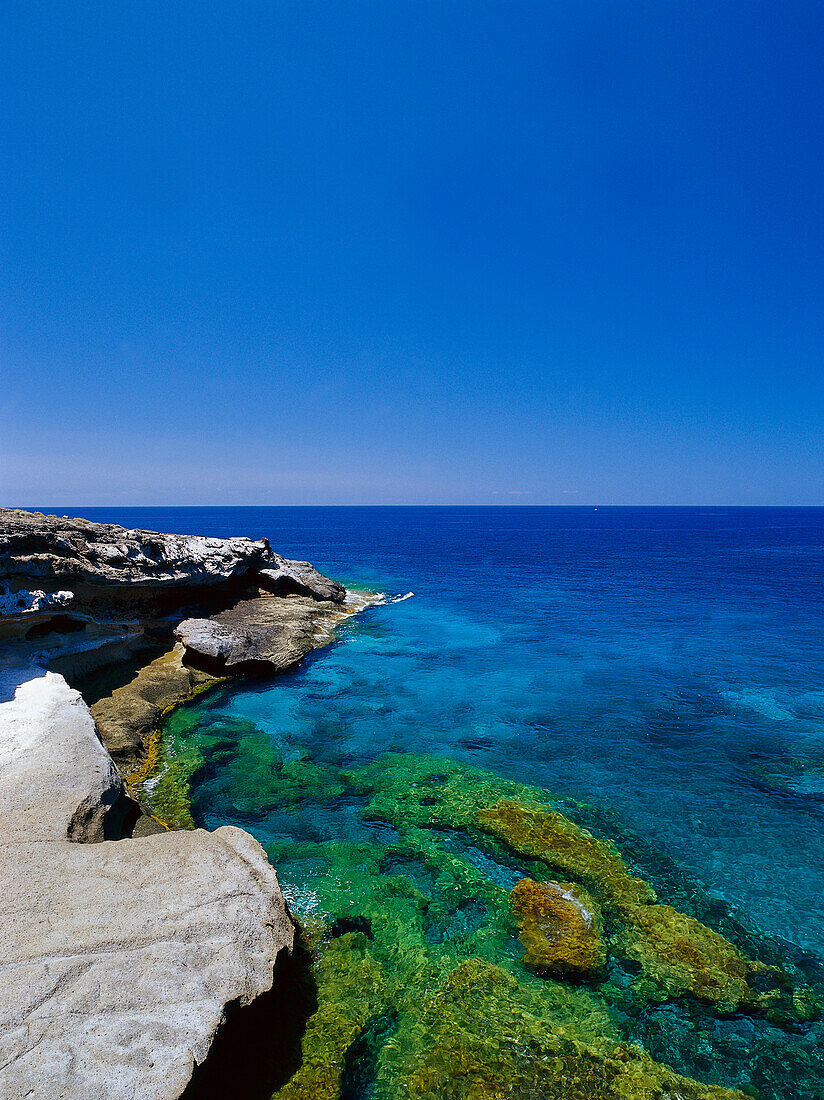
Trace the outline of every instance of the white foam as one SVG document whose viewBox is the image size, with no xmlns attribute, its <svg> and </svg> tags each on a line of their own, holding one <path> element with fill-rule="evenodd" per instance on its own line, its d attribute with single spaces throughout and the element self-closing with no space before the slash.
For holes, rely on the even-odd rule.
<svg viewBox="0 0 824 1100">
<path fill-rule="evenodd" d="M 579 898 L 574 895 L 571 891 L 565 889 L 559 884 L 550 882 L 546 885 L 573 905 L 578 911 L 582 917 L 587 928 L 591 928 L 593 923 L 593 914 L 589 912 Z"/>
<path fill-rule="evenodd" d="M 348 590 L 344 603 L 348 610 L 359 611 L 372 606 L 383 606 L 388 604 L 402 602 L 414 596 L 414 592 L 408 592 L 404 594 L 392 596 L 383 592 L 361 592 L 354 590 Z"/>
</svg>

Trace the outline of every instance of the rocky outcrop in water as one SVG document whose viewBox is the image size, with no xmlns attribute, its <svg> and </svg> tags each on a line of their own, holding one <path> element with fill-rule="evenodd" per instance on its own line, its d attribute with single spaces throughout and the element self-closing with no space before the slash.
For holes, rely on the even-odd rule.
<svg viewBox="0 0 824 1100">
<path fill-rule="evenodd" d="M 537 971 L 568 980 L 592 978 L 601 972 L 606 962 L 606 951 L 602 940 L 600 909 L 590 895 L 581 887 L 571 883 L 539 882 L 526 878 L 517 883 L 510 895 L 511 905 L 518 921 L 521 941 L 525 949 L 522 961 L 524 965 Z"/>
<path fill-rule="evenodd" d="M 225 539 L 159 533 L 0 508 L 0 642 L 15 643 L 25 659 L 34 659 L 71 677 L 82 676 L 103 665 L 127 658 L 147 645 L 168 641 L 175 622 L 191 614 L 223 610 L 240 600 L 265 594 L 277 596 L 299 595 L 340 605 L 347 595 L 343 586 L 322 576 L 307 562 L 293 562 L 275 553 L 266 539 L 255 541 L 240 537 Z"/>
<path fill-rule="evenodd" d="M 184 620 L 175 628 L 175 637 L 184 645 L 187 662 L 192 666 L 217 676 L 235 673 L 269 672 L 287 667 L 331 638 L 334 622 L 348 614 L 329 602 L 319 603 L 307 597 L 294 596 L 288 599 L 270 600 L 261 599 L 240 601 L 232 608 L 208 618 L 193 618 Z"/>
</svg>

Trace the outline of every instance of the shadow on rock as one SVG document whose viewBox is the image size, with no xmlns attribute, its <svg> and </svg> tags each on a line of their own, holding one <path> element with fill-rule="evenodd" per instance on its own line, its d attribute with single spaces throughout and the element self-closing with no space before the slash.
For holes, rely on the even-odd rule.
<svg viewBox="0 0 824 1100">
<path fill-rule="evenodd" d="M 230 1018 L 216 1040 L 205 1062 L 197 1068 L 180 1100 L 224 1100 L 228 1097 L 236 1097 L 240 1100 L 267 1100 L 286 1083 L 302 1063 L 302 1040 L 308 1019 L 317 1009 L 317 988 L 311 972 L 311 957 L 298 937 L 292 957 L 282 951 L 275 966 L 273 988 L 248 1007 L 237 1010 Z"/>
</svg>

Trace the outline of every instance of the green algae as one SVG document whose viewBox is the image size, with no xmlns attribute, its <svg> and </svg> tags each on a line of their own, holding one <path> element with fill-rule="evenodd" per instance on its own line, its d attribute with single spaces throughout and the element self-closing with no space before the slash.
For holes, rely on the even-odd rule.
<svg viewBox="0 0 824 1100">
<path fill-rule="evenodd" d="M 207 726 L 198 721 L 197 711 L 182 705 L 170 713 L 166 721 L 157 751 L 158 755 L 154 778 L 144 782 L 139 792 L 142 800 L 159 820 L 172 829 L 195 828 L 191 810 L 192 798 L 191 784 L 194 778 L 204 766 L 216 767 L 234 757 L 236 745 L 243 735 L 251 735 L 256 729 L 252 724 L 240 719 L 224 718 Z"/>
<path fill-rule="evenodd" d="M 504 844 L 511 852 L 544 866 L 544 877 L 561 873 L 590 891 L 614 927 L 608 947 L 642 971 L 632 988 L 636 1008 L 686 994 L 713 1004 L 719 1012 L 730 1013 L 740 1009 L 756 1012 L 775 1023 L 808 1021 L 818 1012 L 818 1004 L 808 991 L 794 989 L 788 977 L 777 968 L 749 958 L 725 938 L 689 916 L 658 902 L 654 889 L 631 872 L 613 843 L 594 835 L 551 807 L 544 793 L 437 759 L 420 758 L 413 768 L 406 757 L 371 764 L 364 772 L 371 773 L 382 764 L 381 787 L 374 792 L 365 813 L 388 820 L 400 830 L 408 819 L 418 828 L 425 824 L 434 829 L 460 829 L 485 833 Z"/>
<path fill-rule="evenodd" d="M 395 1094 L 430 1100 L 453 1097 L 457 1100 L 499 1100 L 537 1098 L 564 1100 L 580 1097 L 589 1100 L 639 1100 L 644 1097 L 678 1096 L 682 1100 L 741 1098 L 742 1094 L 722 1088 L 708 1087 L 676 1075 L 637 1048 L 620 1043 L 596 1042 L 585 1046 L 563 1022 L 547 1030 L 545 1006 L 509 974 L 495 966 L 473 958 L 452 970 L 405 1035 L 399 1028 L 392 1045 L 404 1048 L 396 1053 L 395 1077 L 404 1083 Z"/>
<path fill-rule="evenodd" d="M 389 755 L 362 767 L 342 769 L 278 747 L 251 723 L 219 716 L 188 716 L 184 706 L 167 721 L 166 767 L 151 796 L 182 820 L 198 776 L 219 766 L 235 812 L 244 815 L 335 812 L 342 804 L 357 806 L 363 839 L 311 839 L 283 839 L 266 845 L 308 946 L 318 1005 L 303 1035 L 300 1068 L 275 1095 L 279 1100 L 401 1100 L 479 1100 L 525 1098 L 620 1100 L 672 1096 L 695 1100 L 743 1095 L 679 1075 L 631 1041 L 636 1021 L 660 1005 L 701 1003 L 719 1027 L 735 1010 L 759 1014 L 773 1025 L 796 1027 L 817 1013 L 816 999 L 776 967 L 764 964 L 700 921 L 664 903 L 610 840 L 585 829 L 555 807 L 547 793 L 437 757 Z M 586 968 L 540 965 L 524 955 L 524 919 L 512 889 L 526 877 L 540 890 L 559 882 L 595 914 L 599 948 Z"/>
</svg>

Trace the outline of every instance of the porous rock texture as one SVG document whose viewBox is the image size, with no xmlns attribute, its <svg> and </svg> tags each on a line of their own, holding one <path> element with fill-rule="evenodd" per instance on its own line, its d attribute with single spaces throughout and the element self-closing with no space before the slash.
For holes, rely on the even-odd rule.
<svg viewBox="0 0 824 1100">
<path fill-rule="evenodd" d="M 229 1008 L 247 1005 L 272 986 L 274 965 L 280 952 L 292 949 L 294 933 L 274 872 L 258 842 L 241 830 L 227 826 L 210 834 L 200 829 L 111 842 L 130 806 L 121 778 L 97 737 L 93 720 L 81 697 L 58 674 L 38 668 L 0 668 L 0 865 L 0 957 L 3 974 L 0 996 L 0 1096 L 5 1100 L 89 1100 L 174 1100 L 183 1092 L 196 1064 L 203 1062 Z"/>
<path fill-rule="evenodd" d="M 73 678 L 134 654 L 146 645 L 169 640 L 173 624 L 193 613 L 213 613 L 249 597 L 299 595 L 340 605 L 347 595 L 343 586 L 319 574 L 309 563 L 289 561 L 272 550 L 267 539 L 222 538 L 158 533 L 10 509 L 0 509 L 0 642 L 15 643 L 23 658 L 44 664 Z"/>
<path fill-rule="evenodd" d="M 50 590 L 86 584 L 96 587 L 147 586 L 166 588 L 212 586 L 266 571 L 267 585 L 285 592 L 302 590 L 311 595 L 320 585 L 319 597 L 340 603 L 346 593 L 342 586 L 321 576 L 308 562 L 290 562 L 271 550 L 267 539 L 255 541 L 242 537 L 224 539 L 126 529 L 117 525 L 33 513 L 15 509 L 0 509 L 0 581 L 5 581 L 11 589 L 26 588 L 33 577 L 43 581 L 39 588 Z"/>
</svg>

